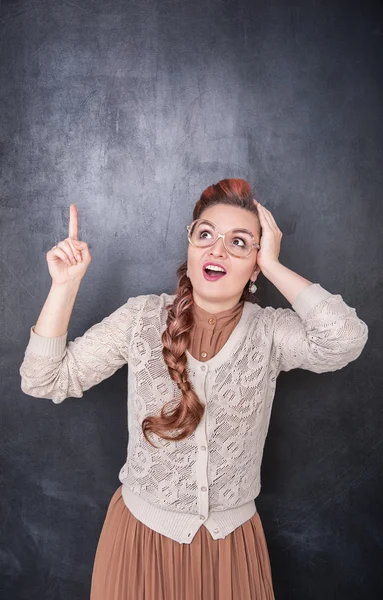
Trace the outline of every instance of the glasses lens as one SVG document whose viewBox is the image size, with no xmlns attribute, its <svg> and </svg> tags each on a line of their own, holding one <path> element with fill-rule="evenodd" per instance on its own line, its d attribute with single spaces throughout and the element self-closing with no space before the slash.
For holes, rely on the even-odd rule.
<svg viewBox="0 0 383 600">
<path fill-rule="evenodd" d="M 207 247 L 211 245 L 217 238 L 217 231 L 213 225 L 206 221 L 201 220 L 195 222 L 192 228 L 191 233 L 191 240 L 196 246 L 203 247 Z"/>
<path fill-rule="evenodd" d="M 240 229 L 234 229 L 226 234 L 225 239 L 228 250 L 234 255 L 240 257 L 244 257 L 248 255 L 252 249 L 253 239 L 249 233 Z M 190 233 L 190 236 L 192 243 L 199 247 L 209 247 L 217 240 L 218 232 L 216 228 L 209 222 L 202 220 L 198 220 L 193 226 Z"/>
<path fill-rule="evenodd" d="M 251 252 L 253 242 L 253 238 L 250 234 L 245 231 L 240 229 L 236 229 L 231 231 L 226 234 L 226 244 L 229 249 L 237 256 L 246 256 Z"/>
</svg>

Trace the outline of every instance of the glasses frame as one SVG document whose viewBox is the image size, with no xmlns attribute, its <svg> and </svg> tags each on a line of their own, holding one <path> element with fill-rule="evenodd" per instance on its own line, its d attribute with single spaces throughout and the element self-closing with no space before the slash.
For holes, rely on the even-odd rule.
<svg viewBox="0 0 383 600">
<path fill-rule="evenodd" d="M 224 246 L 228 253 L 237 258 L 248 258 L 248 257 L 254 249 L 259 249 L 261 248 L 260 244 L 254 241 L 254 235 L 251 231 L 244 228 L 234 228 L 223 234 L 218 232 L 217 238 L 209 245 L 202 247 L 206 248 L 211 247 L 217 242 L 219 238 L 222 238 Z M 253 239 L 252 247 L 249 252 L 246 256 L 237 256 L 227 247 L 225 238 L 227 234 L 236 229 L 239 229 L 249 234 Z M 217 226 L 211 221 L 206 219 L 196 219 L 190 224 L 185 226 L 188 233 L 188 239 L 189 243 L 195 247 L 202 248 L 198 246 L 191 241 L 191 231 L 194 224 L 198 221 L 204 221 L 212 225 L 217 232 L 218 230 Z"/>
</svg>

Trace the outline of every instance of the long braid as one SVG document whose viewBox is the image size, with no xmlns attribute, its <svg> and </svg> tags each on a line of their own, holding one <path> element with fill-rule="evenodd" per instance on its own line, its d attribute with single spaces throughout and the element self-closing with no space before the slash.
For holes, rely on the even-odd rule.
<svg viewBox="0 0 383 600">
<path fill-rule="evenodd" d="M 187 364 L 186 350 L 190 342 L 190 333 L 194 323 L 192 310 L 193 302 L 192 287 L 186 273 L 187 266 L 185 262 L 179 268 L 177 273 L 179 276 L 175 299 L 172 305 L 168 306 L 167 328 L 162 335 L 163 348 L 162 352 L 164 360 L 168 367 L 170 376 L 177 384 L 182 393 L 182 401 L 169 413 L 165 415 L 165 408 L 169 402 L 162 407 L 160 416 L 149 416 L 144 419 L 142 425 L 144 436 L 150 444 L 154 446 L 147 436 L 147 432 L 154 432 L 164 439 L 171 440 L 180 440 L 188 436 L 193 432 L 203 416 L 204 408 L 188 379 L 186 368 Z M 176 435 L 169 435 L 168 430 L 180 427 L 180 432 Z"/>
</svg>

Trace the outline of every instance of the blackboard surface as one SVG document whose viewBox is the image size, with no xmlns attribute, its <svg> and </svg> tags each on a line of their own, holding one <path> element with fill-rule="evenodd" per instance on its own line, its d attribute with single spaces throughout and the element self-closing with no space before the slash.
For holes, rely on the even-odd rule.
<svg viewBox="0 0 383 600">
<path fill-rule="evenodd" d="M 77 204 L 81 238 L 89 243 L 93 260 L 79 291 L 67 336 L 73 339 L 136 294 L 174 292 L 176 269 L 186 256 L 185 224 L 190 222 L 192 209 L 204 187 L 226 177 L 248 178 L 259 200 L 271 210 L 284 235 L 280 261 L 306 278 L 343 297 L 369 326 L 369 340 L 361 357 L 340 371 L 320 375 L 300 370 L 280 374 L 262 466 L 262 491 L 256 501 L 268 542 L 277 600 L 376 600 L 383 597 L 382 564 L 382 289 L 382 14 L 378 3 L 250 1 L 187 2 L 159 0 L 86 0 L 54 2 L 13 0 L 0 3 L 1 243 L 1 389 L 0 600 L 83 600 L 88 599 L 94 555 L 108 503 L 119 484 L 117 475 L 125 459 L 127 439 L 126 388 L 127 366 L 78 399 L 66 399 L 61 405 L 22 394 L 18 370 L 29 338 L 29 328 L 36 322 L 50 287 L 45 252 L 67 235 L 69 204 Z M 263 305 L 289 307 L 288 302 L 265 277 L 259 276 Z"/>
</svg>

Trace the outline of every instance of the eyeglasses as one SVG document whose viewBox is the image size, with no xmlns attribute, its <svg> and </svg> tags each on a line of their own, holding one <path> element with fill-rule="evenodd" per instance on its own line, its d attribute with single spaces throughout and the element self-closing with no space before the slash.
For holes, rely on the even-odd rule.
<svg viewBox="0 0 383 600">
<path fill-rule="evenodd" d="M 234 256 L 241 258 L 245 258 L 251 253 L 254 248 L 260 249 L 260 244 L 254 241 L 254 236 L 252 232 L 246 229 L 233 229 L 223 234 L 218 232 L 216 225 L 210 221 L 202 219 L 196 219 L 191 224 L 186 226 L 189 241 L 193 246 L 200 247 L 210 247 L 221 237 L 227 251 Z"/>
</svg>

